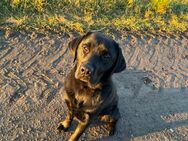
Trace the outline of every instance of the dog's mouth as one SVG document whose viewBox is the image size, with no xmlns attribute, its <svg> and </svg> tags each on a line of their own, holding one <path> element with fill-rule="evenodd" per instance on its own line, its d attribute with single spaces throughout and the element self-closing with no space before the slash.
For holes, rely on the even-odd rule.
<svg viewBox="0 0 188 141">
<path fill-rule="evenodd" d="M 100 81 L 102 74 L 101 72 L 100 75 L 98 74 L 96 69 L 90 73 L 88 74 L 84 73 L 83 74 L 81 70 L 82 66 L 83 65 L 79 65 L 79 67 L 78 65 L 75 71 L 75 77 L 76 79 L 81 81 L 88 87 L 92 89 L 100 88 L 101 86 L 99 85 L 101 85 Z"/>
<path fill-rule="evenodd" d="M 89 84 L 87 85 L 93 86 L 97 85 L 98 82 L 97 81 L 93 81 L 95 80 L 91 77 L 93 76 L 86 76 L 88 77 L 82 76 L 80 76 L 76 78 L 83 82 Z"/>
<path fill-rule="evenodd" d="M 75 78 L 81 81 L 86 84 L 89 88 L 93 89 L 100 88 L 101 87 L 101 83 L 95 79 L 94 80 L 93 76 L 89 76 L 85 77 L 87 76 L 82 76 L 78 74 L 75 74 Z"/>
<path fill-rule="evenodd" d="M 88 82 L 85 82 L 89 88 L 94 89 L 98 89 L 102 88 L 102 84 L 100 83 L 91 83 L 90 81 L 86 81 Z M 84 82 L 84 81 L 83 80 L 83 82 Z"/>
</svg>

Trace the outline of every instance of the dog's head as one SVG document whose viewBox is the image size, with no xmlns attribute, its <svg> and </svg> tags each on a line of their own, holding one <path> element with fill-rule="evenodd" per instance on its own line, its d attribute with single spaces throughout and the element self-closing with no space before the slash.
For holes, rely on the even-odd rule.
<svg viewBox="0 0 188 141">
<path fill-rule="evenodd" d="M 113 73 L 117 73 L 123 71 L 126 67 L 125 59 L 124 58 L 121 50 L 118 44 L 113 40 L 98 32 L 90 32 L 82 36 L 76 38 L 69 42 L 69 48 L 74 58 L 74 62 L 76 62 L 76 65 L 75 78 L 87 83 L 89 87 L 90 86 L 95 86 L 102 81 L 109 78 Z"/>
</svg>

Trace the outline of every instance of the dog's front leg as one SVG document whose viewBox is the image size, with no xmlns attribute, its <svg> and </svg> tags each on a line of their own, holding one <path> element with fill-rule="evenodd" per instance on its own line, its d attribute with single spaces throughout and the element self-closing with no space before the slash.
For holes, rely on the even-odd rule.
<svg viewBox="0 0 188 141">
<path fill-rule="evenodd" d="M 72 134 L 69 140 L 70 141 L 77 141 L 82 134 L 88 126 L 90 122 L 91 119 L 90 118 L 89 114 L 85 113 L 84 114 L 84 121 L 79 121 L 79 122 L 74 133 Z"/>
<path fill-rule="evenodd" d="M 73 114 L 70 110 L 67 115 L 65 120 L 61 122 L 60 123 L 57 129 L 58 129 L 59 132 L 63 131 L 62 130 L 66 132 L 70 126 L 72 122 L 73 118 Z"/>
<path fill-rule="evenodd" d="M 71 103 L 69 101 L 65 100 L 65 101 L 67 105 L 69 110 L 67 115 L 64 121 L 60 122 L 60 123 L 57 129 L 58 129 L 59 132 L 63 131 L 62 130 L 66 132 L 70 126 L 73 120 L 74 116 L 74 115 Z"/>
</svg>

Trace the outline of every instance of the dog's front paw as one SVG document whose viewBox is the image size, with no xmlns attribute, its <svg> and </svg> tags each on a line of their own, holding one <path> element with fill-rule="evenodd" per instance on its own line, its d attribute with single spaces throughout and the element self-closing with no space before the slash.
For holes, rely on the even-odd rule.
<svg viewBox="0 0 188 141">
<path fill-rule="evenodd" d="M 65 127 L 61 122 L 58 127 L 57 126 L 57 130 L 60 132 L 62 131 L 66 132 L 68 129 L 68 127 Z"/>
</svg>

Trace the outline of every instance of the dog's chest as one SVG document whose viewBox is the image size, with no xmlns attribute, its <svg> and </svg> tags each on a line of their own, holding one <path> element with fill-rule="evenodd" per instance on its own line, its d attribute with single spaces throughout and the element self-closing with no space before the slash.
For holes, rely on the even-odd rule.
<svg viewBox="0 0 188 141">
<path fill-rule="evenodd" d="M 86 88 L 85 90 L 81 89 L 83 90 L 78 90 L 75 94 L 75 103 L 74 101 L 76 108 L 83 108 L 85 109 L 94 107 L 94 108 L 98 105 L 102 103 L 102 99 L 101 92 L 99 91 L 88 91 Z"/>
</svg>

